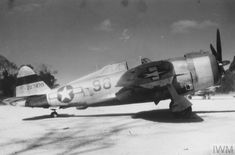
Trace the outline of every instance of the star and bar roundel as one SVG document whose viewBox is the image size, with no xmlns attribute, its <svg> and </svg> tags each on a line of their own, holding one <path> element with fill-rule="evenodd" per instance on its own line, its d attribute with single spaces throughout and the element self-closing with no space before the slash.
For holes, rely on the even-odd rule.
<svg viewBox="0 0 235 155">
<path fill-rule="evenodd" d="M 71 102 L 73 100 L 74 96 L 73 87 L 69 85 L 62 87 L 58 89 L 57 94 L 57 98 L 60 102 L 67 103 Z"/>
</svg>

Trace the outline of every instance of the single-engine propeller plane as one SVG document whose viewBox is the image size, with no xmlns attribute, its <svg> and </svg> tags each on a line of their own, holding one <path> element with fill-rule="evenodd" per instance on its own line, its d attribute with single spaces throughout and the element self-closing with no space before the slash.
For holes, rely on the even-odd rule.
<svg viewBox="0 0 235 155">
<path fill-rule="evenodd" d="M 142 57 L 140 65 L 129 69 L 126 62 L 108 65 L 99 70 L 60 87 L 55 89 L 50 89 L 31 68 L 27 66 L 23 66 L 19 69 L 17 77 L 16 97 L 5 99 L 4 102 L 13 105 L 19 105 L 27 107 L 33 107 L 50 108 L 54 111 L 51 114 L 52 118 L 57 116 L 56 108 L 64 108 L 75 107 L 78 109 L 84 109 L 88 107 L 105 106 L 119 105 L 137 103 L 149 102 L 153 101 L 156 105 L 162 100 L 171 99 L 169 108 L 174 114 L 182 117 L 187 116 L 192 112 L 191 103 L 183 96 L 218 84 L 224 72 L 223 66 L 228 64 L 230 61 L 222 61 L 222 50 L 219 30 L 217 30 L 217 37 L 216 50 L 211 44 L 210 46 L 212 53 L 206 52 L 195 52 L 186 54 L 182 57 L 165 60 L 155 61 Z"/>
</svg>

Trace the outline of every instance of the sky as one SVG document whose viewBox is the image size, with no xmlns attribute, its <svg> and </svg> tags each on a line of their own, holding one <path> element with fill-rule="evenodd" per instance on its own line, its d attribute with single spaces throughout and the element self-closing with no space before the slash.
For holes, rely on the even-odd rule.
<svg viewBox="0 0 235 155">
<path fill-rule="evenodd" d="M 232 60 L 235 53 L 235 0 L 111 0 L 6 0 L 0 0 L 0 54 L 19 65 L 26 64 L 32 64 L 35 66 L 42 64 L 46 64 L 59 73 L 56 76 L 60 84 L 64 84 L 96 70 L 96 69 L 109 64 L 126 61 L 132 66 L 138 62 L 140 56 L 149 58 L 152 60 L 159 60 L 182 56 L 186 53 L 203 50 L 208 52 L 210 43 L 215 44 L 216 30 L 218 27 L 221 32 L 223 55 L 224 59 Z"/>
</svg>

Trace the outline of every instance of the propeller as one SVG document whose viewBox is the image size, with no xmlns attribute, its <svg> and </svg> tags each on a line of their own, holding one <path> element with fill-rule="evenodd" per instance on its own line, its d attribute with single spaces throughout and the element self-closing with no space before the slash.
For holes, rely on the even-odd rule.
<svg viewBox="0 0 235 155">
<path fill-rule="evenodd" d="M 216 50 L 212 44 L 210 44 L 210 48 L 212 52 L 212 53 L 215 57 L 217 61 L 220 73 L 222 74 L 226 73 L 225 72 L 224 66 L 228 65 L 231 62 L 227 60 L 223 60 L 222 57 L 222 49 L 221 42 L 220 33 L 219 29 L 217 29 L 216 42 Z"/>
</svg>

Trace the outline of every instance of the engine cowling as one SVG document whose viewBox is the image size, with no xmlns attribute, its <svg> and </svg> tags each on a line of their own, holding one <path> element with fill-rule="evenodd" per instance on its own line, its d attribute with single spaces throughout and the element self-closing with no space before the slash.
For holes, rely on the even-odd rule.
<svg viewBox="0 0 235 155">
<path fill-rule="evenodd" d="M 188 65 L 188 68 L 191 74 L 192 78 L 193 86 L 195 91 L 207 88 L 214 85 L 218 83 L 219 79 L 219 70 L 216 59 L 214 56 L 207 52 L 200 52 L 198 53 L 193 53 L 187 54 L 185 55 L 186 61 Z"/>
</svg>

